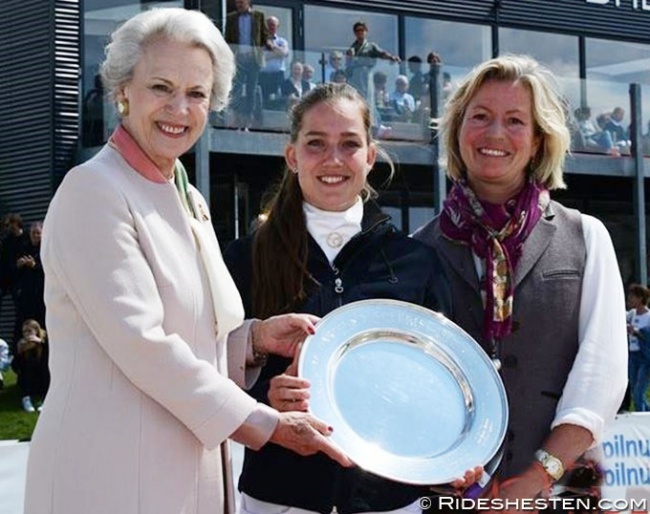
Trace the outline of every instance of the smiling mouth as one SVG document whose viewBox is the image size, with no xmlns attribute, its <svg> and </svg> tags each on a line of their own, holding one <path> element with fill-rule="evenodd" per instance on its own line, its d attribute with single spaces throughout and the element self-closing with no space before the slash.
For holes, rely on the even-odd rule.
<svg viewBox="0 0 650 514">
<path fill-rule="evenodd" d="M 504 151 L 504 150 L 485 148 L 479 148 L 479 153 L 483 155 L 494 157 L 503 157 L 508 155 L 508 152 Z"/>
<path fill-rule="evenodd" d="M 158 126 L 161 130 L 163 132 L 170 135 L 179 135 L 184 133 L 187 129 L 187 127 L 179 126 L 174 126 L 162 123 L 158 123 Z"/>
<path fill-rule="evenodd" d="M 348 177 L 340 176 L 341 175 L 337 175 L 335 176 L 323 176 L 319 177 L 320 181 L 326 184 L 337 184 L 342 182 L 348 179 Z"/>
</svg>

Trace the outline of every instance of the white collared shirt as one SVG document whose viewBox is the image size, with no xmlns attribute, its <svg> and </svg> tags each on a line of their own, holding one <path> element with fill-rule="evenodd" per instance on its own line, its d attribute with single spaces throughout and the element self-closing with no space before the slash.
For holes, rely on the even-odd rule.
<svg viewBox="0 0 650 514">
<path fill-rule="evenodd" d="M 341 250 L 353 236 L 361 231 L 361 222 L 363 215 L 363 202 L 359 196 L 354 205 L 345 211 L 328 211 L 322 210 L 306 202 L 303 202 L 303 210 L 305 214 L 307 230 L 323 251 L 331 264 Z"/>
</svg>

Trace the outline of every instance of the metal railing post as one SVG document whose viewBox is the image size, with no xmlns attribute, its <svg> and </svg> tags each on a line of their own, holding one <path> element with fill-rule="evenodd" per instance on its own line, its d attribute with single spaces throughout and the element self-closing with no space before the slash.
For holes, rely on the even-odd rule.
<svg viewBox="0 0 650 514">
<path fill-rule="evenodd" d="M 637 283 L 646 286 L 648 277 L 647 264 L 646 219 L 645 215 L 644 164 L 642 141 L 642 121 L 641 88 L 639 84 L 630 84 L 631 124 L 631 153 L 634 160 L 635 180 L 633 188 L 634 196 L 634 210 L 637 242 L 636 247 L 637 252 L 636 259 Z"/>
</svg>

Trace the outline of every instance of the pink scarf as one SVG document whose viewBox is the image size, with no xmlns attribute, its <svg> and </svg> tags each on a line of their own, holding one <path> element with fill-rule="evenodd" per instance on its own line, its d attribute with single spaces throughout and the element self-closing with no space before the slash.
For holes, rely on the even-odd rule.
<svg viewBox="0 0 650 514">
<path fill-rule="evenodd" d="M 524 242 L 532 231 L 550 201 L 550 197 L 547 189 L 530 180 L 516 196 L 500 206 L 480 201 L 463 178 L 454 184 L 445 201 L 440 218 L 440 227 L 444 236 L 453 241 L 468 245 L 477 256 L 485 260 L 486 268 L 481 286 L 484 309 L 484 322 L 483 335 L 485 343 L 501 340 L 511 333 L 514 292 L 514 272 L 521 256 Z"/>
</svg>

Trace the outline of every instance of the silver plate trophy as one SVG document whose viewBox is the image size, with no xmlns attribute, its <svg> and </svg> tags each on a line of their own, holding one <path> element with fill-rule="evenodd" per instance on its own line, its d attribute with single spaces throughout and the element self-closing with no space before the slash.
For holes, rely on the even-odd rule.
<svg viewBox="0 0 650 514">
<path fill-rule="evenodd" d="M 507 398 L 503 384 L 492 362 L 474 339 L 447 318 L 430 310 L 409 303 L 393 300 L 363 300 L 333 310 L 318 323 L 316 333 L 306 339 L 299 359 L 298 374 L 311 382 L 310 411 L 335 428 L 331 438 L 363 469 L 383 477 L 410 484 L 443 484 L 463 476 L 465 471 L 477 465 L 485 465 L 495 456 L 504 438 L 508 420 Z"/>
</svg>

